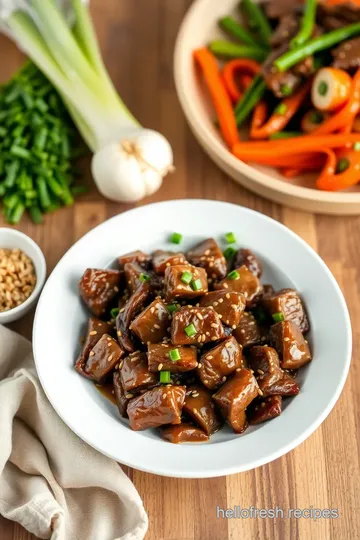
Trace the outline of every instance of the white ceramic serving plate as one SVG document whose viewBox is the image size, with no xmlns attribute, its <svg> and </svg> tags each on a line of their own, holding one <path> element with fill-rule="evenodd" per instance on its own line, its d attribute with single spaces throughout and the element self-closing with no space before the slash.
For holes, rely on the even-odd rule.
<svg viewBox="0 0 360 540">
<path fill-rule="evenodd" d="M 22 317 L 31 309 L 38 298 L 46 278 L 46 262 L 43 253 L 37 244 L 28 236 L 23 233 L 11 228 L 0 227 L 0 248 L 13 249 L 20 249 L 32 260 L 35 268 L 36 276 L 36 285 L 32 293 L 26 301 L 20 305 L 8 311 L 0 312 L 0 324 L 7 324 L 16 321 Z"/>
<path fill-rule="evenodd" d="M 324 263 L 306 243 L 281 224 L 252 210 L 222 202 L 194 200 L 180 200 L 147 205 L 114 217 L 92 230 L 75 244 L 60 261 L 48 280 L 39 301 L 34 324 L 33 345 L 37 370 L 46 394 L 57 412 L 73 431 L 94 448 L 122 463 L 141 470 L 166 476 L 185 477 L 212 477 L 244 471 L 269 462 L 297 446 L 315 430 L 329 413 L 339 396 L 349 368 L 351 352 L 351 327 L 346 304 L 337 283 Z M 128 427 L 127 421 L 120 418 L 116 407 L 99 393 L 93 383 L 81 377 L 72 367 L 79 350 L 79 339 L 88 317 L 78 295 L 78 282 L 86 267 L 103 268 L 113 264 L 117 256 L 136 249 L 151 252 L 156 249 L 178 249 L 167 241 L 173 231 L 182 233 L 184 238 L 180 248 L 185 251 L 199 241 L 212 236 L 221 242 L 225 232 L 233 231 L 241 245 L 248 247 L 261 257 L 265 269 L 263 282 L 272 283 L 275 288 L 294 287 L 301 291 L 308 309 L 312 329 L 310 339 L 315 360 L 299 374 L 300 394 L 293 399 L 287 400 L 283 414 L 270 422 L 249 429 L 242 435 L 236 435 L 227 427 L 214 435 L 208 443 L 176 445 L 163 441 L 154 429 L 136 433 Z"/>
<path fill-rule="evenodd" d="M 212 40 L 218 38 L 227 39 L 224 33 L 219 30 L 217 22 L 222 17 L 231 13 L 240 20 L 237 0 L 195 0 L 184 19 L 177 38 L 174 60 L 174 70 L 176 87 L 179 99 L 188 122 L 199 143 L 217 165 L 236 181 L 255 193 L 285 205 L 316 213 L 341 214 L 360 214 L 360 185 L 345 191 L 332 193 L 313 189 L 315 178 L 308 175 L 289 180 L 285 179 L 276 169 L 257 165 L 251 166 L 235 158 L 227 149 L 214 123 L 215 113 L 199 74 L 195 68 L 192 54 L 194 49 L 205 46 Z"/>
</svg>

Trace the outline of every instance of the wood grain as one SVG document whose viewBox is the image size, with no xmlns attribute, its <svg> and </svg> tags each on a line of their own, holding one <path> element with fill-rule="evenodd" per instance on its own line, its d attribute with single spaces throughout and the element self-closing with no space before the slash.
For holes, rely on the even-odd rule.
<svg viewBox="0 0 360 540">
<path fill-rule="evenodd" d="M 270 464 L 246 473 L 207 480 L 184 480 L 164 478 L 124 468 L 139 490 L 149 515 L 150 525 L 147 540 L 251 540 L 256 539 L 303 540 L 355 540 L 360 538 L 359 418 L 360 414 L 359 386 L 360 322 L 359 285 L 360 254 L 359 250 L 360 218 L 348 218 L 316 216 L 283 208 L 260 198 L 241 188 L 225 176 L 206 156 L 192 136 L 185 122 L 175 94 L 172 72 L 172 56 L 177 29 L 191 0 L 92 0 L 92 9 L 107 65 L 117 88 L 128 105 L 143 124 L 160 130 L 169 138 L 176 154 L 176 172 L 168 178 L 159 192 L 141 204 L 160 200 L 195 197 L 229 201 L 255 209 L 283 222 L 301 236 L 320 253 L 341 285 L 350 309 L 354 332 L 354 356 L 350 374 L 340 400 L 322 426 L 305 442 L 292 452 Z M 62 210 L 48 217 L 44 226 L 36 227 L 25 219 L 18 228 L 37 240 L 45 253 L 50 271 L 73 242 L 106 218 L 126 210 L 129 206 L 109 203 L 102 199 L 92 185 L 87 165 L 86 176 L 90 192 L 72 208 Z M 262 508 L 339 508 L 338 519 L 233 519 L 216 518 L 216 508 L 231 508 L 236 506 Z M 22 62 L 22 55 L 3 37 L 0 41 L 1 78 L 5 81 Z M 0 540 L 29 540 L 35 538 L 19 526 L 0 518 Z M 30 338 L 33 313 L 12 327 Z"/>
</svg>

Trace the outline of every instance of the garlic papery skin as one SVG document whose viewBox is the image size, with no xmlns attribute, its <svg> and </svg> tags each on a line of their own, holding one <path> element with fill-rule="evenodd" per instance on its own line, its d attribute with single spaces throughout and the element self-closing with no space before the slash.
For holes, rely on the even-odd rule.
<svg viewBox="0 0 360 540">
<path fill-rule="evenodd" d="M 173 170 L 173 153 L 170 145 L 166 138 L 156 131 L 140 128 L 136 132 L 124 137 L 120 142 L 108 144 L 95 153 L 92 160 L 92 175 L 99 190 L 104 197 L 117 202 L 135 202 L 156 192 L 160 187 L 165 176 Z"/>
</svg>

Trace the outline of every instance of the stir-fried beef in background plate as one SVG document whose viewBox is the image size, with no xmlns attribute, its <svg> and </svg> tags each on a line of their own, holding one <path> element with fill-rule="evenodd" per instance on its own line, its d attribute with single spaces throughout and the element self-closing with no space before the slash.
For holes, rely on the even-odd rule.
<svg viewBox="0 0 360 540">
<path fill-rule="evenodd" d="M 325 28 L 328 31 L 343 27 L 353 23 L 359 22 L 360 18 L 360 6 L 350 2 L 343 2 L 337 5 L 330 5 L 325 1 L 323 1 L 318 3 L 317 12 L 317 18 L 318 24 Z"/>
<path fill-rule="evenodd" d="M 339 46 L 332 50 L 332 54 L 334 58 L 333 66 L 340 69 L 347 70 L 355 69 L 360 67 L 360 37 L 345 41 L 339 45 Z M 360 8 L 359 10 L 359 21 L 360 19 Z"/>
<path fill-rule="evenodd" d="M 296 12 L 301 13 L 303 10 L 303 4 L 302 0 L 273 0 L 271 1 L 266 1 L 261 4 L 266 16 L 270 19 L 278 19 L 282 17 L 290 12 Z"/>
</svg>

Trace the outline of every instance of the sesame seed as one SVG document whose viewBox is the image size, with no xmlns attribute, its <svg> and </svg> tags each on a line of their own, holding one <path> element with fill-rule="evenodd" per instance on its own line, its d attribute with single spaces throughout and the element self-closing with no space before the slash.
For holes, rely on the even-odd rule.
<svg viewBox="0 0 360 540">
<path fill-rule="evenodd" d="M 222 314 L 218 314 L 218 316 L 221 320 L 223 317 L 223 315 Z"/>
<path fill-rule="evenodd" d="M 122 332 L 119 330 L 118 329 L 117 334 L 120 338 L 122 336 Z"/>
<path fill-rule="evenodd" d="M 261 407 L 265 407 L 266 403 L 265 405 L 265 402 L 262 402 L 261 405 Z"/>
<path fill-rule="evenodd" d="M 257 370 L 257 371 L 260 375 L 264 375 L 264 371 L 260 369 Z"/>
<path fill-rule="evenodd" d="M 122 369 L 124 363 L 122 360 L 119 365 L 119 370 Z"/>
<path fill-rule="evenodd" d="M 227 299 L 230 299 L 230 294 L 228 293 L 225 295 Z"/>
<path fill-rule="evenodd" d="M 208 249 L 204 252 L 205 256 L 211 255 L 210 254 L 210 249 Z"/>
<path fill-rule="evenodd" d="M 89 356 L 94 356 L 95 354 L 95 353 L 92 349 L 89 354 Z"/>
<path fill-rule="evenodd" d="M 223 376 L 222 379 L 223 383 L 224 382 L 227 380 L 226 376 Z"/>
<path fill-rule="evenodd" d="M 115 285 L 114 290 L 115 292 L 119 292 L 119 288 L 116 286 Z"/>
<path fill-rule="evenodd" d="M 193 408 L 193 412 L 194 414 L 198 414 L 198 410 L 195 408 Z"/>
<path fill-rule="evenodd" d="M 108 347 L 111 347 L 112 344 L 110 340 L 109 340 L 107 344 Z"/>
<path fill-rule="evenodd" d="M 216 341 L 218 338 L 215 336 L 214 335 L 211 339 L 212 341 Z"/>
<path fill-rule="evenodd" d="M 216 302 L 215 300 L 213 303 L 213 306 L 217 306 L 218 304 L 217 300 Z"/>
<path fill-rule="evenodd" d="M 114 354 L 113 352 L 109 357 L 108 360 L 109 363 L 113 360 Z"/>
<path fill-rule="evenodd" d="M 93 336 L 91 335 L 96 335 L 97 333 L 97 331 L 95 330 L 92 331 L 88 334 L 90 335 Z"/>
<path fill-rule="evenodd" d="M 225 348 L 230 348 L 232 345 L 233 344 L 229 341 L 225 343 Z"/>
<path fill-rule="evenodd" d="M 223 284 L 224 289 L 228 289 L 229 287 L 229 286 L 226 282 L 224 283 Z"/>
<path fill-rule="evenodd" d="M 171 267 L 170 262 L 168 262 L 164 265 L 167 267 L 170 267 L 170 265 Z"/>
<path fill-rule="evenodd" d="M 125 397 L 128 399 L 131 399 L 133 396 L 133 394 L 129 393 L 127 393 Z"/>
<path fill-rule="evenodd" d="M 119 367 L 119 363 L 116 364 L 114 369 L 117 370 Z"/>
<path fill-rule="evenodd" d="M 223 303 L 224 300 L 222 299 L 224 298 L 220 298 L 218 301 L 220 304 Z"/>
<path fill-rule="evenodd" d="M 197 339 L 197 342 L 200 342 L 198 343 L 202 342 L 202 337 L 200 334 Z"/>
<path fill-rule="evenodd" d="M 206 337 L 207 336 L 210 336 L 210 332 L 206 331 L 208 332 L 205 332 Z"/>
<path fill-rule="evenodd" d="M 231 308 L 235 310 L 236 310 L 238 306 L 235 304 L 231 304 Z"/>
<path fill-rule="evenodd" d="M 210 327 L 211 326 L 213 328 L 218 328 L 218 324 L 216 323 L 211 323 Z"/>
<path fill-rule="evenodd" d="M 153 314 L 155 311 L 155 307 L 151 307 L 150 310 L 151 313 Z"/>
<path fill-rule="evenodd" d="M 197 391 L 193 391 L 192 393 L 192 397 L 194 397 L 194 398 L 199 396 L 199 393 Z"/>
<path fill-rule="evenodd" d="M 290 338 L 289 337 L 285 337 L 284 340 L 284 341 L 288 342 L 286 341 L 290 341 Z"/>
<path fill-rule="evenodd" d="M 157 369 L 159 370 L 157 371 L 161 371 L 162 367 L 163 369 L 163 364 L 161 363 L 159 364 Z"/>
<path fill-rule="evenodd" d="M 154 328 L 159 330 L 160 328 L 161 327 L 157 324 L 154 324 Z"/>
<path fill-rule="evenodd" d="M 258 391 L 261 397 L 262 395 L 263 397 L 263 392 L 259 389 Z"/>
<path fill-rule="evenodd" d="M 198 319 L 203 320 L 203 317 L 201 313 L 199 312 L 197 312 L 196 315 Z"/>
<path fill-rule="evenodd" d="M 241 370 L 241 368 L 236 368 L 236 372 L 240 372 Z"/>
<path fill-rule="evenodd" d="M 213 355 L 208 355 L 206 358 L 209 360 L 213 359 Z"/>
<path fill-rule="evenodd" d="M 202 364 L 200 363 L 198 363 L 197 367 L 200 369 L 202 366 Z"/>
<path fill-rule="evenodd" d="M 125 308 L 121 308 L 119 311 L 119 313 L 123 313 L 125 310 Z"/>
<path fill-rule="evenodd" d="M 214 262 L 209 262 L 209 265 L 208 265 L 210 268 L 214 266 Z"/>
</svg>

